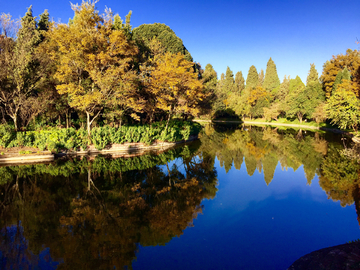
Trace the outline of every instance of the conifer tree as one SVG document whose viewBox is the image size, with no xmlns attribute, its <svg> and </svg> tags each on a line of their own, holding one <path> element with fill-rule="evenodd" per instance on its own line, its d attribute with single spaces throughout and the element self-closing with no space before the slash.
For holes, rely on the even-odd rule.
<svg viewBox="0 0 360 270">
<path fill-rule="evenodd" d="M 342 78 L 343 74 L 342 70 L 339 70 L 337 75 L 336 76 L 335 80 L 332 87 L 332 95 L 334 94 L 336 90 L 338 85 L 342 83 Z"/>
<path fill-rule="evenodd" d="M 338 85 L 342 83 L 344 79 L 350 81 L 351 79 L 351 75 L 348 69 L 345 67 L 343 70 L 339 70 L 339 71 L 335 79 L 332 89 L 332 95 L 337 89 Z"/>
<path fill-rule="evenodd" d="M 342 73 L 342 79 L 345 80 L 349 80 L 350 82 L 351 78 L 351 75 L 348 69 L 346 68 L 348 67 L 345 67 Z"/>
<path fill-rule="evenodd" d="M 319 105 L 319 103 L 325 100 L 325 96 L 321 86 L 321 84 L 319 80 L 319 76 L 314 64 L 311 64 L 310 66 L 310 70 L 308 75 L 306 83 L 306 87 L 311 94 L 312 92 L 312 101 L 314 108 Z"/>
<path fill-rule="evenodd" d="M 268 92 L 271 92 L 280 85 L 280 81 L 278 76 L 276 66 L 274 62 L 270 56 L 269 62 L 268 60 L 263 86 Z"/>
<path fill-rule="evenodd" d="M 217 77 L 217 72 L 216 72 L 211 64 L 207 64 L 203 73 L 202 76 L 204 88 L 205 93 L 207 97 L 202 101 L 201 105 L 203 109 L 203 113 L 206 114 L 213 106 L 213 105 L 216 101 L 216 97 Z"/>
<path fill-rule="evenodd" d="M 255 66 L 253 65 L 252 65 L 249 70 L 246 81 L 246 88 L 255 88 L 257 86 L 258 82 L 258 73 Z"/>
<path fill-rule="evenodd" d="M 258 83 L 261 87 L 263 85 L 264 81 L 264 72 L 262 68 L 261 71 L 259 74 L 259 83 Z"/>
<path fill-rule="evenodd" d="M 236 73 L 235 78 L 235 92 L 239 94 L 241 94 L 241 93 L 245 88 L 245 78 L 244 80 L 243 75 L 241 71 L 240 71 Z"/>
<path fill-rule="evenodd" d="M 215 94 L 216 97 L 213 105 L 213 109 L 214 111 L 223 110 L 226 108 L 225 103 L 224 103 L 227 97 L 226 93 L 223 92 L 225 81 L 225 75 L 223 72 L 220 77 L 220 80 L 218 81 L 216 89 Z"/>
<path fill-rule="evenodd" d="M 215 92 L 215 90 L 217 83 L 217 74 L 212 65 L 211 64 L 207 64 L 205 68 L 203 75 L 202 73 L 203 83 L 207 92 Z"/>
<path fill-rule="evenodd" d="M 290 78 L 290 76 L 287 77 L 285 74 L 283 81 L 280 86 L 278 92 L 276 94 L 275 99 L 278 101 L 284 101 L 289 92 Z"/>
<path fill-rule="evenodd" d="M 306 85 L 310 85 L 308 84 L 314 82 L 318 83 L 319 81 L 319 76 L 314 64 L 310 64 L 310 69 L 309 73 L 307 77 Z"/>
<path fill-rule="evenodd" d="M 229 67 L 228 66 L 226 72 L 225 76 L 223 88 L 223 92 L 228 94 L 234 91 L 234 84 L 235 84 L 233 72 L 231 71 Z"/>
<path fill-rule="evenodd" d="M 6 112 L 12 119 L 17 130 L 18 128 L 18 118 L 21 108 L 33 93 L 42 75 L 38 64 L 39 62 L 37 58 L 36 49 L 41 40 L 40 38 L 40 34 L 37 30 L 37 24 L 32 12 L 32 6 L 30 6 L 24 17 L 21 18 L 21 27 L 17 34 L 17 41 L 13 52 L 9 77 L 11 77 L 11 85 L 4 91 L 2 91 L 2 96 L 0 99 L 4 105 Z"/>
<path fill-rule="evenodd" d="M 47 9 L 45 9 L 43 13 L 40 16 L 40 18 L 38 24 L 38 30 L 45 30 L 45 31 L 49 30 L 49 25 L 50 23 L 49 18 L 49 14 Z"/>
</svg>

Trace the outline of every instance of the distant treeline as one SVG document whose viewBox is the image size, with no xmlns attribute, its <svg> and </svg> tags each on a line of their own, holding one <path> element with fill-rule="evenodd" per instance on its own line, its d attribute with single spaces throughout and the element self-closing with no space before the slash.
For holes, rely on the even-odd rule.
<svg viewBox="0 0 360 270">
<path fill-rule="evenodd" d="M 356 130 L 360 120 L 360 103 L 359 99 L 360 83 L 360 52 L 348 49 L 345 55 L 337 55 L 323 65 L 323 71 L 320 78 L 314 64 L 311 64 L 305 85 L 297 75 L 293 80 L 289 76 L 285 76 L 281 84 L 279 79 L 274 61 L 270 58 L 267 64 L 266 73 L 262 69 L 259 74 L 255 66 L 251 66 L 245 80 L 241 71 L 237 72 L 235 76 L 228 66 L 226 74 L 221 73 L 220 80 L 217 80 L 217 73 L 209 63 L 202 75 L 205 88 L 215 96 L 212 105 L 212 110 L 215 117 L 236 117 L 264 118 L 268 121 L 276 120 L 280 117 L 291 119 L 298 119 L 300 123 L 305 119 L 313 120 L 319 123 L 327 120 L 343 129 L 350 127 Z"/>
</svg>

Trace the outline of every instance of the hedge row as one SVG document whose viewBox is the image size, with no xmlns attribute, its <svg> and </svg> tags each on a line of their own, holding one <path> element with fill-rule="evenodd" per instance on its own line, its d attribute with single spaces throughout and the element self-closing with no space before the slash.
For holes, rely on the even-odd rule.
<svg viewBox="0 0 360 270">
<path fill-rule="evenodd" d="M 160 141 L 174 142 L 188 139 L 190 135 L 194 135 L 199 133 L 201 127 L 198 123 L 178 121 L 171 121 L 166 132 L 165 130 L 166 122 L 158 122 L 151 125 L 144 125 L 124 126 L 117 128 L 108 126 L 92 128 L 91 137 L 91 141 L 98 150 L 104 149 L 106 145 L 136 142 L 141 142 L 149 145 L 157 140 Z M 14 132 L 10 126 L 4 125 L 0 125 L 0 146 L 8 148 L 13 147 L 20 147 L 24 146 L 31 147 L 35 147 L 41 150 L 48 150 L 53 151 L 66 150 L 87 149 L 89 142 L 86 130 L 70 128 L 66 129 L 51 128 L 34 131 Z"/>
</svg>

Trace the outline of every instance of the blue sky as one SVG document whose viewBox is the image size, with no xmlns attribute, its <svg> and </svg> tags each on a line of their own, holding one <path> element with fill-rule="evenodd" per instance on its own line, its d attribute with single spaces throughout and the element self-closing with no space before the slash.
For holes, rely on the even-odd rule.
<svg viewBox="0 0 360 270">
<path fill-rule="evenodd" d="M 133 11 L 131 22 L 133 28 L 145 23 L 164 23 L 170 26 L 183 41 L 195 60 L 205 68 L 207 63 L 211 63 L 217 72 L 219 78 L 221 73 L 226 71 L 228 65 L 233 72 L 242 71 L 245 78 L 251 65 L 255 65 L 258 71 L 265 69 L 268 60 L 271 56 L 277 67 L 279 77 L 281 82 L 285 74 L 295 78 L 297 74 L 305 82 L 311 63 L 315 63 L 317 70 L 321 75 L 323 63 L 334 55 L 345 53 L 348 48 L 360 50 L 360 44 L 356 44 L 357 38 L 360 38 L 360 0 L 324 1 L 293 0 L 287 1 L 283 0 L 231 1 L 194 1 L 168 1 L 130 0 L 126 1 L 100 0 L 96 5 L 99 11 L 104 12 L 105 5 L 124 18 L 129 10 Z M 0 13 L 10 13 L 15 19 L 24 15 L 28 6 L 33 5 L 33 12 L 36 17 L 47 8 L 54 21 L 67 22 L 69 18 L 74 16 L 69 1 L 59 0 L 55 1 L 25 0 L 18 1 L 0 0 Z"/>
</svg>

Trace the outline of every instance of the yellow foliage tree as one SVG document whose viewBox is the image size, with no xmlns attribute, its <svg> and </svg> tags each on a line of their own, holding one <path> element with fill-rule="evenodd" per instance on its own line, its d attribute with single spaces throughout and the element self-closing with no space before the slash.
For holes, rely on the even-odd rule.
<svg viewBox="0 0 360 270">
<path fill-rule="evenodd" d="M 122 30 L 116 30 L 112 29 L 112 16 L 100 16 L 98 11 L 95 8 L 95 4 L 90 2 L 82 2 L 81 6 L 75 5 L 71 5 L 75 13 L 74 19 L 70 21 L 68 25 L 64 24 L 54 25 L 48 33 L 50 41 L 45 45 L 49 47 L 52 58 L 57 62 L 57 70 L 54 76 L 58 80 L 57 91 L 61 94 L 68 96 L 70 106 L 87 114 L 87 127 L 88 133 L 90 136 L 90 129 L 93 122 L 100 114 L 104 108 L 111 106 L 130 107 L 137 111 L 141 111 L 141 102 L 139 102 L 138 88 L 135 86 L 136 74 L 131 68 L 133 60 L 138 51 L 136 47 L 133 43 L 129 42 Z"/>
<path fill-rule="evenodd" d="M 165 52 L 167 53 L 155 55 L 153 59 L 152 58 L 153 64 L 150 73 L 150 79 L 145 84 L 149 92 L 154 96 L 156 100 L 155 104 L 156 108 L 168 112 L 168 122 L 172 115 L 181 113 L 196 116 L 199 112 L 197 105 L 205 96 L 202 83 L 197 79 L 197 73 L 193 73 L 193 63 L 185 59 L 183 54 L 172 54 L 169 52 Z"/>
<path fill-rule="evenodd" d="M 326 95 L 329 98 L 331 94 L 336 77 L 339 71 L 347 68 L 352 76 L 355 77 L 360 67 L 360 54 L 358 50 L 351 51 L 353 50 L 348 49 L 345 55 L 341 54 L 335 56 L 329 61 L 324 64 L 323 72 L 320 79 L 323 83 L 325 89 Z"/>
</svg>

